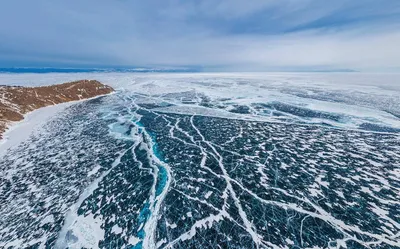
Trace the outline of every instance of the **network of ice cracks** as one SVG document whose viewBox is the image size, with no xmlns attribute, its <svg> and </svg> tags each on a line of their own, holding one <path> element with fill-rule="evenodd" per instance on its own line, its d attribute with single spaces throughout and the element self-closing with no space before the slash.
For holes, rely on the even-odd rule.
<svg viewBox="0 0 400 249">
<path fill-rule="evenodd" d="M 183 76 L 102 76 L 105 81 L 118 81 L 116 94 L 87 101 L 71 106 L 53 118 L 18 146 L 10 149 L 0 161 L 0 247 L 9 248 L 400 248 L 400 139 L 398 131 L 400 103 L 398 92 L 389 88 L 377 90 L 375 86 L 343 90 L 343 86 L 307 84 L 308 78 L 290 79 L 295 76 L 275 76 L 266 84 L 261 77 L 187 75 Z"/>
</svg>

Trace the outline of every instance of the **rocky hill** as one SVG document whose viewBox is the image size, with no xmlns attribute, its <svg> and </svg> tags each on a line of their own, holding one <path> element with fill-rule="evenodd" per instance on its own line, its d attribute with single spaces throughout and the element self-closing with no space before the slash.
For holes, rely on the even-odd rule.
<svg viewBox="0 0 400 249">
<path fill-rule="evenodd" d="M 105 85 L 95 80 L 82 80 L 78 81 L 48 86 L 34 87 L 8 86 L 0 86 L 0 139 L 10 122 L 22 120 L 24 114 L 39 108 L 66 102 L 90 98 L 93 97 L 110 93 L 114 91 L 111 87 Z"/>
</svg>

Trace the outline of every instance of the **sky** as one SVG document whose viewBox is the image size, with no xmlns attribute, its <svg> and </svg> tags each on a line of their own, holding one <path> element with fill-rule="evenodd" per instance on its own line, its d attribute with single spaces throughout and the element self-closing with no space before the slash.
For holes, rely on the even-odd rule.
<svg viewBox="0 0 400 249">
<path fill-rule="evenodd" d="M 200 68 L 206 71 L 277 71 L 340 70 L 375 71 L 400 71 L 400 0 L 186 0 L 24 0 L 2 1 L 0 9 L 0 67 L 73 67 L 77 68 L 106 67 L 194 68 Z"/>
</svg>

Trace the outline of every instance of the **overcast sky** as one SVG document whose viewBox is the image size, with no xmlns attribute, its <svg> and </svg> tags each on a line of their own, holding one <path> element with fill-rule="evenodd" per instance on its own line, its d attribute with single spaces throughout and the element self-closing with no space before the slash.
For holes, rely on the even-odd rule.
<svg viewBox="0 0 400 249">
<path fill-rule="evenodd" d="M 199 67 L 208 70 L 250 71 L 291 70 L 351 69 L 364 71 L 395 70 L 400 69 L 400 0 L 196 0 L 15 0 L 2 2 L 0 6 L 0 67 L 195 67 Z"/>
</svg>

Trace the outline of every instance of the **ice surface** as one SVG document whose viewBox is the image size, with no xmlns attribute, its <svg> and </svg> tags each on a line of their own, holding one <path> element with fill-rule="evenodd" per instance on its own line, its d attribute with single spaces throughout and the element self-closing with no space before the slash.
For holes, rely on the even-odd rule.
<svg viewBox="0 0 400 249">
<path fill-rule="evenodd" d="M 30 134 L 26 140 L 10 136 L 8 151 L 1 147 L 3 153 L 0 163 L 0 247 L 11 248 L 400 248 L 400 102 L 399 75 L 353 74 L 72 74 L 20 75 L 0 75 L 0 84 L 48 84 L 84 78 L 97 79 L 118 89 L 116 94 L 63 107 L 42 117 L 38 111 L 25 121 L 28 129 L 15 127 L 14 131 L 23 130 Z"/>
</svg>

